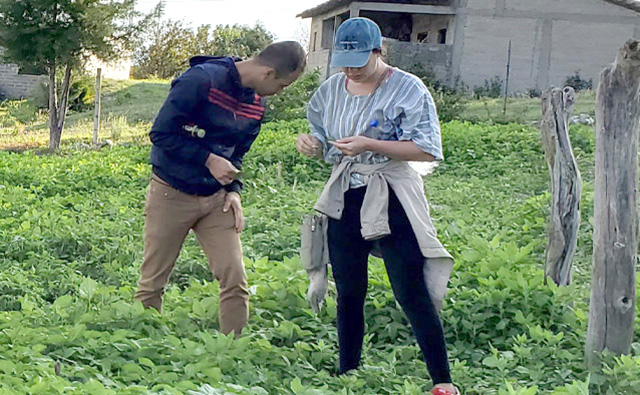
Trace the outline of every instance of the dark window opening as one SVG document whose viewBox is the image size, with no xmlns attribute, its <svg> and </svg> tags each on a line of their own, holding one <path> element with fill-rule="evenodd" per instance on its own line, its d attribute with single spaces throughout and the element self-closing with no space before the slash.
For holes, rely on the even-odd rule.
<svg viewBox="0 0 640 395">
<path fill-rule="evenodd" d="M 314 32 L 312 44 L 312 51 L 315 52 L 316 50 L 317 36 L 317 32 Z"/>
<path fill-rule="evenodd" d="M 411 34 L 413 30 L 413 22 L 412 15 L 408 13 L 386 12 L 367 11 L 363 10 L 360 14 L 360 16 L 370 18 L 379 25 L 383 37 L 395 39 L 400 41 L 409 42 L 411 41 Z"/>
<path fill-rule="evenodd" d="M 335 22 L 334 18 L 323 20 L 322 29 L 321 44 L 321 48 L 325 49 L 329 49 L 333 46 Z"/>
<path fill-rule="evenodd" d="M 438 43 L 441 44 L 446 44 L 447 33 L 447 29 L 440 29 L 438 35 Z"/>
<path fill-rule="evenodd" d="M 425 32 L 418 33 L 417 37 L 417 41 L 421 43 L 425 43 L 428 42 L 429 36 L 429 31 Z"/>
</svg>

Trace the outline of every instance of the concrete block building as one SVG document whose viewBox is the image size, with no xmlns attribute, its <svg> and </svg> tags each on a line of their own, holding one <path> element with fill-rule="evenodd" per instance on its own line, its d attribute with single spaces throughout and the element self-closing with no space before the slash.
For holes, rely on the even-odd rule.
<svg viewBox="0 0 640 395">
<path fill-rule="evenodd" d="M 30 97 L 39 85 L 48 83 L 49 79 L 47 75 L 34 75 L 20 72 L 20 67 L 15 64 L 0 64 L 0 100 L 5 99 L 20 99 Z M 116 79 L 129 79 L 132 60 L 128 59 L 106 63 L 93 58 L 85 65 L 85 71 L 91 75 L 95 75 L 97 68 L 102 68 L 102 74 L 103 78 Z"/>
<path fill-rule="evenodd" d="M 303 18 L 311 18 L 309 64 L 311 68 L 320 67 L 325 77 L 337 70 L 328 70 L 335 30 L 346 19 L 357 16 L 369 17 L 380 25 L 384 37 L 387 56 L 392 65 L 407 68 L 419 63 L 434 70 L 438 79 L 450 83 L 460 80 L 471 88 L 483 85 L 485 81 L 497 76 L 504 80 L 508 58 L 508 48 L 511 41 L 510 91 L 542 90 L 551 85 L 559 86 L 578 70 L 582 79 L 597 81 L 600 71 L 613 60 L 625 41 L 631 38 L 640 39 L 640 13 L 619 4 L 630 0 L 375 0 L 365 1 L 331 0 L 297 15 Z"/>
<path fill-rule="evenodd" d="M 41 76 L 25 74 L 20 74 L 18 65 L 13 64 L 0 64 L 0 99 L 19 99 L 27 97 L 35 90 L 37 86 L 47 80 L 46 76 Z"/>
</svg>

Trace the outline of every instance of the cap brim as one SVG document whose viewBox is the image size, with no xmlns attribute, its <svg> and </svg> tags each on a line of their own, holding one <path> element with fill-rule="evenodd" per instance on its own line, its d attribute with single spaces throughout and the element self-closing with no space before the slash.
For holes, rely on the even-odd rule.
<svg viewBox="0 0 640 395">
<path fill-rule="evenodd" d="M 365 51 L 333 51 L 331 59 L 330 67 L 350 67 L 357 68 L 362 67 L 366 65 L 369 59 L 371 53 L 370 49 Z"/>
</svg>

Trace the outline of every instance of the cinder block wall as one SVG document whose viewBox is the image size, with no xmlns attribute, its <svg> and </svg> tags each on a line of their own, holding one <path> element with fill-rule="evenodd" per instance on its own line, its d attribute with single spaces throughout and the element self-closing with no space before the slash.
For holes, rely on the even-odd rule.
<svg viewBox="0 0 640 395">
<path fill-rule="evenodd" d="M 46 80 L 46 76 L 26 75 L 18 74 L 19 67 L 14 64 L 0 64 L 0 97 L 8 99 L 19 99 L 28 97 L 38 85 Z"/>
<path fill-rule="evenodd" d="M 428 44 L 405 42 L 385 38 L 383 46 L 385 47 L 387 60 L 392 65 L 404 69 L 412 70 L 417 65 L 424 67 L 424 71 L 432 70 L 435 74 L 436 80 L 445 81 L 449 70 L 451 66 L 452 45 Z"/>
<path fill-rule="evenodd" d="M 593 80 L 595 88 L 601 70 L 613 61 L 618 51 L 627 39 L 640 37 L 640 14 L 599 0 L 468 0 L 468 5 L 461 21 L 465 31 L 458 41 L 459 63 L 453 62 L 454 71 L 470 88 L 483 85 L 484 81 L 497 75 L 504 81 L 508 54 L 508 41 L 512 41 L 510 92 L 522 92 L 532 88 L 543 90 L 551 85 L 562 86 L 567 77 L 579 70 L 582 78 Z"/>
</svg>

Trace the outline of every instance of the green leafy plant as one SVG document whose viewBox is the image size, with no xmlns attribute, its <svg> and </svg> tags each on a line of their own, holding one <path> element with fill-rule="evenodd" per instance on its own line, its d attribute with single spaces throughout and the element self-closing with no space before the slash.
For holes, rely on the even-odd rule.
<svg viewBox="0 0 640 395">
<path fill-rule="evenodd" d="M 66 145 L 58 156 L 0 151 L 0 296 L 0 393 L 129 394 L 378 394 L 425 394 L 432 386 L 406 318 L 396 303 L 382 260 L 371 258 L 369 264 L 369 286 L 365 309 L 366 334 L 361 368 L 352 374 L 336 377 L 337 349 L 335 286 L 330 284 L 326 307 L 316 316 L 306 301 L 307 280 L 297 255 L 301 216 L 310 211 L 330 172 L 329 166 L 295 152 L 296 135 L 309 131 L 305 120 L 267 122 L 245 161 L 243 203 L 248 226 L 242 236 L 251 300 L 250 323 L 239 341 L 218 332 L 218 286 L 194 237 L 188 237 L 166 291 L 162 315 L 132 301 L 143 251 L 144 201 L 150 173 L 148 142 L 123 144 L 96 150 L 78 150 Z M 574 285 L 564 288 L 544 284 L 542 273 L 549 202 L 548 173 L 536 128 L 517 124 L 473 124 L 456 121 L 442 124 L 445 161 L 424 182 L 439 237 L 456 259 L 446 304 L 441 312 L 454 380 L 466 394 L 572 394 L 634 394 L 640 377 L 640 347 L 636 342 L 631 355 L 622 357 L 603 356 L 604 371 L 589 375 L 582 362 L 587 327 L 591 256 L 591 233 L 594 139 L 591 128 L 571 128 L 573 146 L 584 180 L 583 217 L 575 259 Z"/>
<path fill-rule="evenodd" d="M 434 99 L 438 113 L 439 118 L 441 122 L 448 122 L 459 118 L 466 108 L 467 100 L 467 96 L 464 92 L 466 88 L 458 81 L 452 86 L 443 83 L 437 79 L 433 68 L 425 66 L 421 64 L 416 64 L 407 70 L 421 79 L 430 91 Z"/>
<path fill-rule="evenodd" d="M 567 86 L 573 87 L 576 92 L 579 92 L 585 90 L 591 90 L 593 87 L 593 80 L 587 80 L 583 79 L 580 75 L 580 71 L 576 70 L 574 74 L 569 76 L 565 79 L 564 85 Z"/>
<path fill-rule="evenodd" d="M 493 98 L 497 98 L 501 96 L 503 92 L 503 81 L 500 77 L 496 75 L 489 80 L 485 80 L 484 85 L 475 87 L 473 91 L 476 98 L 486 97 Z"/>
<path fill-rule="evenodd" d="M 290 120 L 306 118 L 306 107 L 313 94 L 319 86 L 320 70 L 313 70 L 305 73 L 292 84 L 277 95 L 267 99 L 267 110 L 265 114 L 265 122 L 277 120 Z"/>
</svg>

